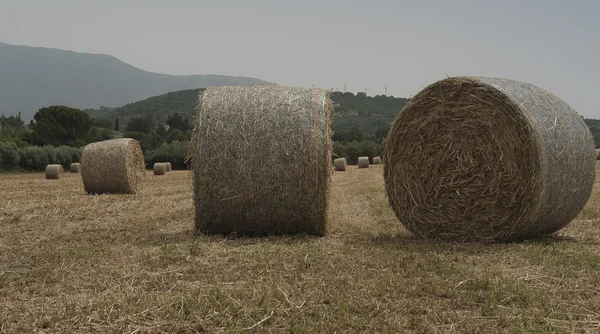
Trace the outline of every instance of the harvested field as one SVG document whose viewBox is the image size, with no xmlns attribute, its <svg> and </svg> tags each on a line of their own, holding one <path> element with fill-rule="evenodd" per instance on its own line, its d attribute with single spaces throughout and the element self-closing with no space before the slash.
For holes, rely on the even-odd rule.
<svg viewBox="0 0 600 334">
<path fill-rule="evenodd" d="M 351 168 L 332 177 L 328 215 L 330 220 L 328 236 L 322 238 L 305 236 L 287 237 L 237 238 L 194 235 L 194 209 L 191 171 L 172 171 L 167 178 L 148 177 L 144 189 L 135 195 L 86 195 L 79 174 L 64 173 L 59 182 L 47 182 L 42 174 L 0 174 L 0 274 L 0 332 L 208 332 L 238 331 L 310 333 L 315 332 L 443 332 L 447 333 L 598 332 L 600 325 L 600 188 L 597 182 L 588 205 L 572 224 L 551 237 L 517 243 L 482 245 L 424 241 L 407 234 L 386 202 L 382 164 L 365 169 Z"/>
</svg>

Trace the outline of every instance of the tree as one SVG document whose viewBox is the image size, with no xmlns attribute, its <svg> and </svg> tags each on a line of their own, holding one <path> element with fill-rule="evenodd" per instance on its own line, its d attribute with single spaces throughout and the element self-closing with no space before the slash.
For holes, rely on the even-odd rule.
<svg viewBox="0 0 600 334">
<path fill-rule="evenodd" d="M 186 136 L 184 132 L 178 129 L 174 129 L 176 130 L 170 130 L 168 135 L 166 139 L 167 143 L 171 143 L 174 141 L 185 141 L 190 139 L 190 137 Z"/>
<path fill-rule="evenodd" d="M 378 128 L 377 129 L 375 133 L 375 139 L 380 142 L 384 142 L 383 141 L 387 136 L 388 133 L 390 129 L 390 125 L 386 125 L 388 126 L 382 126 Z"/>
<path fill-rule="evenodd" d="M 133 132 L 150 133 L 154 133 L 155 131 L 154 121 L 150 115 L 144 117 L 134 117 L 130 119 L 124 131 Z"/>
<path fill-rule="evenodd" d="M 32 128 L 36 134 L 36 138 L 44 145 L 52 145 L 57 146 L 61 145 L 76 146 L 81 146 L 86 144 L 86 140 L 93 125 L 93 120 L 88 114 L 78 109 L 65 106 L 51 106 L 40 109 L 34 116 L 34 123 Z"/>
<path fill-rule="evenodd" d="M 123 133 L 125 137 L 132 138 L 138 140 L 144 152 L 152 151 L 160 147 L 164 143 L 164 139 L 159 136 L 155 133 L 147 133 L 131 131 L 127 131 Z"/>
<path fill-rule="evenodd" d="M 117 117 L 114 124 L 114 130 L 116 131 L 120 131 L 119 128 L 119 120 Z"/>
<path fill-rule="evenodd" d="M 346 142 L 355 141 L 359 142 L 363 141 L 365 136 L 363 131 L 358 128 L 359 127 L 353 126 L 351 129 L 346 132 Z"/>
<path fill-rule="evenodd" d="M 94 119 L 94 127 L 107 129 L 111 129 L 113 124 L 112 123 L 109 119 L 101 118 L 97 118 L 99 119 Z"/>
<path fill-rule="evenodd" d="M 179 113 L 175 113 L 172 115 L 168 116 L 168 118 L 166 122 L 170 127 L 171 129 L 175 129 L 183 131 L 185 131 L 191 128 L 191 125 L 188 119 L 183 118 Z"/>
</svg>

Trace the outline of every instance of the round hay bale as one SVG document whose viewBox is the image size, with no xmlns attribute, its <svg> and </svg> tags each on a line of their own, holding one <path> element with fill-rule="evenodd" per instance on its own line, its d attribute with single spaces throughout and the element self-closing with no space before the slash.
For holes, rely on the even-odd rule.
<svg viewBox="0 0 600 334">
<path fill-rule="evenodd" d="M 166 163 L 155 163 L 153 167 L 154 176 L 155 175 L 165 175 L 168 169 L 168 167 Z"/>
<path fill-rule="evenodd" d="M 422 237 L 459 241 L 490 242 L 516 240 L 553 233 L 568 224 L 582 209 L 590 196 L 595 174 L 595 156 L 593 139 L 589 130 L 580 116 L 559 98 L 533 85 L 505 79 L 459 77 L 442 80 L 427 87 L 412 99 L 393 122 L 384 151 L 384 175 L 389 201 L 397 216 L 407 229 Z"/>
<path fill-rule="evenodd" d="M 358 160 L 358 168 L 369 168 L 369 158 L 367 157 L 359 157 Z"/>
<path fill-rule="evenodd" d="M 167 167 L 167 171 L 172 171 L 172 166 L 171 162 L 167 162 L 165 163 Z"/>
<path fill-rule="evenodd" d="M 81 164 L 81 173 L 84 185 L 85 191 L 89 193 L 123 193 L 134 194 L 140 191 L 145 177 L 144 159 L 141 147 L 137 140 L 129 138 L 123 138 L 98 142 L 87 145 L 83 150 Z"/>
<path fill-rule="evenodd" d="M 275 86 L 242 86 L 237 87 L 208 87 L 200 96 L 196 110 L 195 129 L 190 153 L 194 175 L 195 224 L 198 232 L 207 233 L 249 235 L 288 234 L 304 233 L 324 236 L 326 229 L 327 195 L 332 168 L 331 159 L 332 148 L 330 118 L 334 106 L 325 90 Z"/>
<path fill-rule="evenodd" d="M 72 163 L 69 169 L 71 173 L 80 173 L 81 169 L 81 167 L 80 163 Z"/>
<path fill-rule="evenodd" d="M 600 160 L 600 149 L 595 149 L 596 155 L 596 160 Z"/>
<path fill-rule="evenodd" d="M 57 179 L 56 180 L 60 178 L 61 169 L 65 169 L 61 166 L 63 165 L 55 164 L 46 165 L 45 174 L 46 179 L 53 180 Z"/>
<path fill-rule="evenodd" d="M 334 166 L 336 171 L 346 171 L 347 163 L 346 159 L 344 158 L 338 158 L 334 160 Z"/>
<path fill-rule="evenodd" d="M 381 158 L 379 157 L 374 157 L 373 160 L 373 164 L 381 164 Z"/>
</svg>

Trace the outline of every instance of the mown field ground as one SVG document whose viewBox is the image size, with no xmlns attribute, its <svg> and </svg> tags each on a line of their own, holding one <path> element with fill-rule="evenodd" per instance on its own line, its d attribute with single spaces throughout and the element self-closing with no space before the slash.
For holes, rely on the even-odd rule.
<svg viewBox="0 0 600 334">
<path fill-rule="evenodd" d="M 85 195 L 79 174 L 64 174 L 59 181 L 47 181 L 42 174 L 0 174 L 0 332 L 160 332 L 177 333 L 200 332 L 374 332 L 471 333 L 600 332 L 600 189 L 597 185 L 588 206 L 572 224 L 554 236 L 517 243 L 486 245 L 444 243 L 419 240 L 406 233 L 387 204 L 381 165 L 359 170 L 351 166 L 347 172 L 335 172 L 331 188 L 329 236 L 321 238 L 304 236 L 290 237 L 241 238 L 194 235 L 191 172 L 173 172 L 163 177 L 148 176 L 146 189 L 139 195 Z"/>
</svg>

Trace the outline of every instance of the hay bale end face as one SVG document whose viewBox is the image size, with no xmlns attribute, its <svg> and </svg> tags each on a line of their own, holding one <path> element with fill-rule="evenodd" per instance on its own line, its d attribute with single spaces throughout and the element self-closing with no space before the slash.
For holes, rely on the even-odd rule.
<svg viewBox="0 0 600 334">
<path fill-rule="evenodd" d="M 145 176 L 146 176 L 143 155 L 141 147 L 138 141 L 130 138 L 123 138 L 98 142 L 87 145 L 82 151 L 81 172 L 84 187 L 86 192 L 91 194 L 98 193 L 116 193 L 135 194 L 141 190 Z"/>
<path fill-rule="evenodd" d="M 80 173 L 81 169 L 81 167 L 80 163 L 72 163 L 69 169 L 71 173 Z"/>
<path fill-rule="evenodd" d="M 346 159 L 344 158 L 338 158 L 334 160 L 334 166 L 336 171 L 346 171 L 347 163 Z"/>
<path fill-rule="evenodd" d="M 413 233 L 422 237 L 461 241 L 493 242 L 523 239 L 553 233 L 568 224 L 582 209 L 590 196 L 595 174 L 595 151 L 591 133 L 580 116 L 563 101 L 551 94 L 533 85 L 505 79 L 460 77 L 442 80 L 424 89 L 402 110 L 393 123 L 387 139 L 383 161 L 386 189 L 390 203 L 400 221 Z"/>
<path fill-rule="evenodd" d="M 153 167 L 154 176 L 155 175 L 165 175 L 168 170 L 168 167 L 166 163 L 155 163 Z"/>
<path fill-rule="evenodd" d="M 63 165 L 55 164 L 51 164 L 46 167 L 45 171 L 45 175 L 46 179 L 53 180 L 57 179 L 56 180 L 60 178 L 61 169 L 65 169 L 61 166 Z"/>
<path fill-rule="evenodd" d="M 373 164 L 381 164 L 381 158 L 379 157 L 374 157 L 373 160 Z"/>
<path fill-rule="evenodd" d="M 369 168 L 369 158 L 367 157 L 359 157 L 358 160 L 358 168 Z"/>
<path fill-rule="evenodd" d="M 194 175 L 195 222 L 198 232 L 207 233 L 247 235 L 292 234 L 303 233 L 315 235 L 325 235 L 326 229 L 327 195 L 332 168 L 331 160 L 332 148 L 330 118 L 333 106 L 325 90 L 277 86 L 242 86 L 238 87 L 209 87 L 200 96 L 196 110 L 195 129 L 190 153 Z"/>
</svg>

